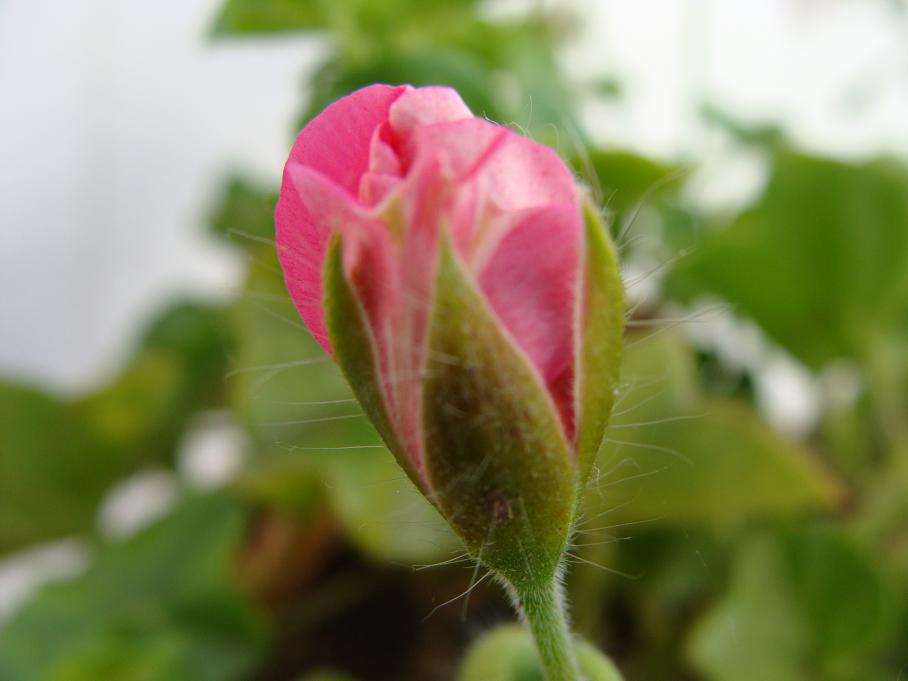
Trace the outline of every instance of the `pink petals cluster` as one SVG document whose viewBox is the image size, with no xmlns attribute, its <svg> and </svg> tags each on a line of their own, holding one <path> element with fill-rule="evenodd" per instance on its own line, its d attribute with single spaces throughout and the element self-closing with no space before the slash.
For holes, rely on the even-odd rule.
<svg viewBox="0 0 908 681">
<path fill-rule="evenodd" d="M 424 456 L 421 432 L 421 380 L 431 362 L 446 360 L 428 356 L 427 339 L 439 250 L 446 239 L 504 331 L 535 372 L 559 416 L 567 444 L 575 438 L 577 411 L 575 389 L 578 347 L 583 240 L 583 221 L 578 190 L 570 171 L 552 150 L 471 113 L 456 92 L 448 88 L 374 85 L 355 92 L 329 106 L 300 132 L 285 168 L 276 217 L 279 256 L 290 293 L 313 336 L 330 353 L 331 345 L 326 326 L 323 274 L 329 245 L 335 237 L 342 241 L 343 271 L 356 295 L 373 341 L 375 366 L 389 422 L 418 475 L 422 469 Z"/>
</svg>

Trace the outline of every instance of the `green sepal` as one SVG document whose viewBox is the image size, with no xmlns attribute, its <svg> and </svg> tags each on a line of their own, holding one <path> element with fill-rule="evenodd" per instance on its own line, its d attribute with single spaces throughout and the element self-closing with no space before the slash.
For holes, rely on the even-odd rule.
<svg viewBox="0 0 908 681">
<path fill-rule="evenodd" d="M 342 239 L 336 234 L 329 245 L 323 274 L 326 325 L 335 360 L 341 368 L 360 405 L 400 465 L 419 489 L 426 495 L 426 487 L 396 436 L 387 413 L 377 365 L 375 341 L 366 319 L 366 314 L 344 273 L 342 251 Z"/>
<path fill-rule="evenodd" d="M 529 633 L 517 624 L 500 626 L 486 633 L 469 649 L 456 681 L 545 681 L 534 642 Z M 580 670 L 587 681 L 622 681 L 622 676 L 611 661 L 594 647 L 584 641 L 576 641 L 575 652 Z"/>
<path fill-rule="evenodd" d="M 424 390 L 425 470 L 433 500 L 474 556 L 515 585 L 551 579 L 559 563 L 569 534 L 577 489 L 575 468 L 556 408 L 525 356 L 507 336 L 453 252 L 450 243 L 443 236 L 429 332 Z"/>
<path fill-rule="evenodd" d="M 581 481 L 585 481 L 602 442 L 614 401 L 615 392 L 619 379 L 623 343 L 624 323 L 623 289 L 614 246 L 606 228 L 596 209 L 588 200 L 583 205 L 585 240 L 583 272 L 583 294 L 580 304 L 580 329 L 577 373 L 578 393 L 577 410 L 578 426 L 576 451 Z"/>
</svg>

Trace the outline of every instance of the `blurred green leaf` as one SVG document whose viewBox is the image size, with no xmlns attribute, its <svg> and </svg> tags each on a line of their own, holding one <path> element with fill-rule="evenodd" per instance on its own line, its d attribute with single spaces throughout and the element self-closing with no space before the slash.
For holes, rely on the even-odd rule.
<svg viewBox="0 0 908 681">
<path fill-rule="evenodd" d="M 322 454 L 322 464 L 334 510 L 344 527 L 346 535 L 368 554 L 388 562 L 405 565 L 422 564 L 443 561 L 464 552 L 463 545 L 439 514 L 415 487 L 398 465 L 390 451 L 381 449 L 334 451 Z"/>
<path fill-rule="evenodd" d="M 648 206 L 658 206 L 667 199 L 675 199 L 682 176 L 679 167 L 666 164 L 626 151 L 603 151 L 594 149 L 573 159 L 573 164 L 581 177 L 592 186 L 601 197 L 601 203 L 612 216 L 610 226 L 614 235 L 627 230 L 640 211 Z"/>
<path fill-rule="evenodd" d="M 111 482 L 126 471 L 117 452 L 102 442 L 83 423 L 71 405 L 36 389 L 10 384 L 0 384 L 0 478 L 0 552 L 42 540 L 84 530 L 93 524 L 96 505 Z"/>
<path fill-rule="evenodd" d="M 867 653 L 882 645 L 893 622 L 888 601 L 893 594 L 872 558 L 836 527 L 808 526 L 754 538 L 740 551 L 728 593 L 707 613 L 692 634 L 690 656 L 711 681 L 744 681 L 770 678 L 783 680 L 817 678 L 807 670 L 822 670 L 821 678 L 859 678 L 861 673 L 871 671 Z"/>
<path fill-rule="evenodd" d="M 318 0 L 228 0 L 223 6 L 212 28 L 212 34 L 215 38 L 234 35 L 283 32 L 322 28 L 326 26 L 323 9 L 324 4 Z"/>
<path fill-rule="evenodd" d="M 728 228 L 709 234 L 696 252 L 677 267 L 670 280 L 672 289 L 687 298 L 704 293 L 719 294 L 756 321 L 774 338 L 810 366 L 817 368 L 838 357 L 849 356 L 865 362 L 894 335 L 900 337 L 902 350 L 908 326 L 908 192 L 908 169 L 893 161 L 883 161 L 861 164 L 849 164 L 780 151 L 774 159 L 772 178 L 764 196 Z"/>
<path fill-rule="evenodd" d="M 180 303 L 169 308 L 149 326 L 134 357 L 110 384 L 83 398 L 72 401 L 59 399 L 35 389 L 0 383 L 0 467 L 0 551 L 63 535 L 92 528 L 97 505 L 114 482 L 151 462 L 171 462 L 176 445 L 188 421 L 198 409 L 218 404 L 226 365 L 227 340 L 220 310 L 193 303 Z"/>
<path fill-rule="evenodd" d="M 171 305 L 149 324 L 136 353 L 122 372 L 107 386 L 77 403 L 76 407 L 87 424 L 100 437 L 119 449 L 124 459 L 170 461 L 179 438 L 195 411 L 223 405 L 223 384 L 231 342 L 222 310 L 199 303 L 186 301 Z"/>
<path fill-rule="evenodd" d="M 285 452 L 291 445 L 336 446 L 355 444 L 344 436 L 351 429 L 361 432 L 363 420 L 342 375 L 325 352 L 310 335 L 286 289 L 274 246 L 259 245 L 250 252 L 250 265 L 244 289 L 229 311 L 229 318 L 236 345 L 227 382 L 229 401 L 260 447 L 273 453 Z"/>
<path fill-rule="evenodd" d="M 229 316 L 236 342 L 236 349 L 227 383 L 230 404 L 250 436 L 249 463 L 238 484 L 258 500 L 306 516 L 313 506 L 323 501 L 323 480 L 316 455 L 328 448 L 375 443 L 376 439 L 355 402 L 339 371 L 307 331 L 286 289 L 274 248 L 256 243 L 250 250 L 250 266 L 243 292 L 233 303 Z M 356 440 L 364 434 L 366 441 Z"/>
<path fill-rule="evenodd" d="M 786 536 L 786 550 L 791 572 L 791 580 L 809 626 L 814 649 L 820 657 L 830 657 L 862 653 L 872 648 L 884 639 L 884 627 L 891 623 L 890 588 L 874 563 L 874 557 L 839 530 L 833 527 L 805 527 Z"/>
<path fill-rule="evenodd" d="M 272 34 L 330 28 L 336 33 L 348 31 L 367 32 L 370 28 L 377 38 L 386 38 L 407 32 L 408 24 L 416 24 L 431 31 L 432 25 L 428 18 L 458 12 L 455 16 L 470 17 L 468 12 L 477 0 L 437 0 L 431 3 L 414 2 L 410 0 L 284 0 L 227 0 L 212 27 L 212 36 L 216 38 L 254 34 Z"/>
<path fill-rule="evenodd" d="M 168 517 L 125 542 L 102 546 L 87 574 L 70 581 L 47 586 L 5 626 L 0 641 L 0 679 L 12 681 L 94 681 L 98 679 L 200 681 L 244 680 L 261 654 L 265 637 L 264 623 L 234 581 L 232 571 L 245 526 L 245 512 L 236 501 L 222 496 L 191 498 Z"/>
<path fill-rule="evenodd" d="M 251 249 L 259 247 L 262 242 L 274 243 L 274 210 L 277 200 L 277 193 L 257 185 L 251 181 L 239 176 L 232 176 L 225 181 L 209 219 L 209 230 L 222 238 L 240 247 Z"/>
<path fill-rule="evenodd" d="M 806 681 L 807 677 L 803 664 L 809 649 L 809 632 L 786 574 L 785 558 L 781 548 L 770 537 L 753 540 L 740 552 L 730 588 L 726 596 L 708 612 L 693 632 L 689 656 L 709 681 Z"/>
<path fill-rule="evenodd" d="M 808 451 L 771 430 L 746 403 L 701 394 L 697 381 L 692 352 L 677 334 L 658 332 L 630 340 L 625 354 L 623 377 L 629 388 L 619 399 L 599 460 L 599 478 L 588 495 L 588 517 L 607 514 L 609 522 L 621 520 L 673 525 L 684 524 L 732 525 L 748 518 L 763 516 L 792 516 L 811 510 L 832 508 L 841 497 L 841 487 Z"/>
</svg>

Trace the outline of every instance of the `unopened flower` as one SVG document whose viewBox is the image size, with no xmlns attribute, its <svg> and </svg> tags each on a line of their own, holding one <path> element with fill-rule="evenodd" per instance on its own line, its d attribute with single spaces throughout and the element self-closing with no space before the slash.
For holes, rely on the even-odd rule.
<svg viewBox="0 0 908 681">
<path fill-rule="evenodd" d="M 577 499 L 603 435 L 616 382 L 622 331 L 621 289 L 610 238 L 568 169 L 553 150 L 472 114 L 454 90 L 447 88 L 373 85 L 331 104 L 300 132 L 286 166 L 276 216 L 279 254 L 288 288 L 312 335 L 340 364 L 362 406 L 408 475 L 458 532 L 472 553 L 513 583 L 529 571 L 551 577 L 557 569 L 575 517 Z"/>
</svg>

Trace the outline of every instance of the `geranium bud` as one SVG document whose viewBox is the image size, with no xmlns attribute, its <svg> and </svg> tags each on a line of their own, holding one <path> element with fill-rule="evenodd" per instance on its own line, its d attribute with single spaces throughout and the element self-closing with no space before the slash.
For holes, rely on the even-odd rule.
<svg viewBox="0 0 908 681">
<path fill-rule="evenodd" d="M 331 104 L 300 132 L 285 168 L 276 217 L 279 256 L 289 290 L 310 332 L 341 366 L 363 408 L 412 480 L 455 528 L 473 554 L 511 580 L 530 570 L 550 576 L 558 566 L 573 523 L 579 494 L 602 439 L 616 383 L 622 333 L 621 287 L 609 235 L 568 169 L 553 150 L 474 115 L 451 88 L 372 85 Z"/>
</svg>

